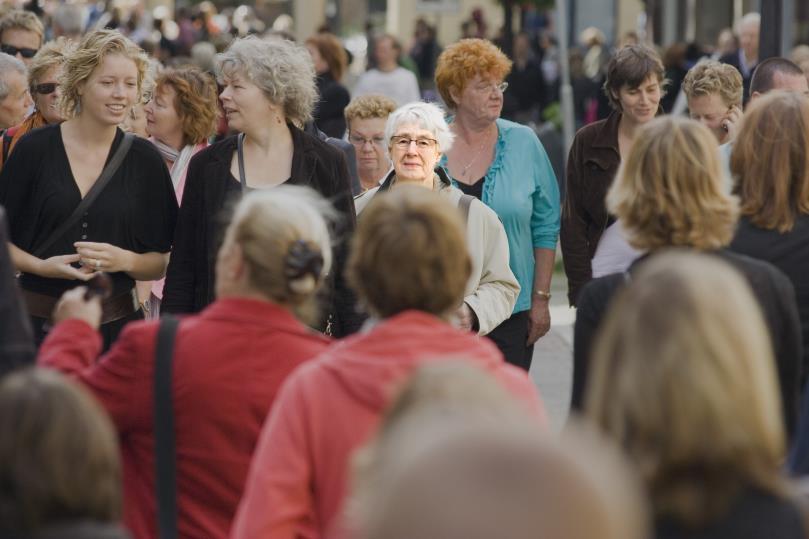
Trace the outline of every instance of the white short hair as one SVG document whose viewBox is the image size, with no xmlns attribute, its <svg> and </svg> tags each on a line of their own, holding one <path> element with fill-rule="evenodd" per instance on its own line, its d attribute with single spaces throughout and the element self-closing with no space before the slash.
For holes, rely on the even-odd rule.
<svg viewBox="0 0 809 539">
<path fill-rule="evenodd" d="M 749 12 L 739 19 L 736 25 L 735 30 L 737 34 L 740 32 L 743 26 L 751 25 L 755 24 L 760 29 L 761 17 L 758 12 Z"/>
<path fill-rule="evenodd" d="M 0 53 L 0 100 L 4 100 L 8 96 L 9 90 L 9 86 L 6 80 L 6 75 L 15 71 L 21 74 L 27 80 L 27 70 L 25 64 L 17 58 L 4 53 Z"/>
<path fill-rule="evenodd" d="M 445 119 L 445 112 L 435 104 L 422 102 L 414 102 L 397 108 L 388 118 L 385 129 L 385 137 L 390 147 L 390 139 L 402 124 L 417 124 L 420 128 L 430 131 L 435 137 L 438 142 L 439 150 L 444 154 L 451 149 L 455 136 L 451 131 Z"/>
</svg>

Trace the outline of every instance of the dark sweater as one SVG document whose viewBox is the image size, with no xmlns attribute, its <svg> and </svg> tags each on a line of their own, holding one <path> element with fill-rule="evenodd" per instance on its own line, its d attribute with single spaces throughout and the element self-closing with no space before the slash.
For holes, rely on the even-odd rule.
<svg viewBox="0 0 809 539">
<path fill-rule="evenodd" d="M 750 285 L 755 297 L 758 301 L 768 327 L 774 351 L 775 366 L 781 390 L 783 411 L 786 431 L 791 440 L 795 431 L 800 390 L 799 378 L 802 349 L 799 318 L 794 296 L 794 290 L 788 278 L 772 264 L 726 250 L 721 250 L 714 253 L 742 273 Z M 627 273 L 612 274 L 592 280 L 585 286 L 580 295 L 574 329 L 574 369 L 571 407 L 577 410 L 582 408 L 593 342 L 603 319 L 607 314 L 610 302 L 619 289 L 630 279 L 633 271 L 649 257 L 642 257 L 632 265 Z"/>
<path fill-rule="evenodd" d="M 231 181 L 230 164 L 237 146 L 237 137 L 233 136 L 210 146 L 193 157 L 189 165 L 186 183 L 178 220 L 173 248 L 168 268 L 161 310 L 174 313 L 197 313 L 214 300 L 214 271 L 216 254 L 229 218 L 227 210 L 234 201 L 227 194 L 240 191 L 227 188 Z M 335 246 L 334 266 L 324 304 L 332 319 L 332 335 L 339 336 L 350 334 L 359 328 L 363 319 L 355 310 L 356 298 L 343 279 L 343 271 L 347 255 L 347 243 L 355 227 L 356 219 L 345 159 L 340 151 L 290 125 L 294 147 L 290 179 L 285 183 L 311 187 L 331 202 L 342 218 L 333 231 Z"/>
</svg>

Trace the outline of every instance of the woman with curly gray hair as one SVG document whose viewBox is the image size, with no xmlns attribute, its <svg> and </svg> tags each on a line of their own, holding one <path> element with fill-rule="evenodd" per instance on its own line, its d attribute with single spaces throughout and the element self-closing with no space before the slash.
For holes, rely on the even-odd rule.
<svg viewBox="0 0 809 539">
<path fill-rule="evenodd" d="M 217 74 L 223 87 L 220 97 L 229 126 L 240 134 L 218 142 L 195 156 L 189 164 L 186 182 L 164 294 L 162 309 L 168 312 L 182 313 L 199 311 L 213 300 L 213 273 L 216 244 L 223 228 L 221 218 L 224 210 L 248 191 L 273 188 L 283 184 L 309 186 L 329 200 L 340 215 L 335 230 L 337 239 L 353 230 L 355 218 L 346 163 L 340 152 L 302 131 L 302 125 L 310 119 L 317 96 L 314 69 L 311 58 L 304 47 L 276 38 L 265 40 L 248 37 L 234 41 L 216 60 Z M 332 303 L 326 307 L 332 334 L 341 335 L 351 332 L 359 326 L 352 296 L 343 284 L 342 270 L 345 249 L 338 248 L 335 254 L 336 269 L 330 280 Z"/>
</svg>

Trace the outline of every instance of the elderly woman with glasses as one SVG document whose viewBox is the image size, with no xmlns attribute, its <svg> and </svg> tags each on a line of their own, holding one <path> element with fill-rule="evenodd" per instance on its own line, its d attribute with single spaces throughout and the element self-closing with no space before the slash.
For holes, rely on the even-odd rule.
<svg viewBox="0 0 809 539">
<path fill-rule="evenodd" d="M 30 131 L 49 124 L 59 123 L 64 120 L 59 104 L 61 93 L 58 81 L 62 74 L 63 66 L 68 55 L 74 46 L 72 42 L 64 38 L 59 38 L 44 45 L 35 56 L 28 67 L 28 82 L 30 93 L 35 106 L 34 112 L 25 119 L 20 125 L 7 129 L 3 136 L 0 157 L 0 168 L 4 164 L 19 139 Z"/>
<path fill-rule="evenodd" d="M 456 320 L 459 327 L 486 335 L 510 316 L 520 291 L 520 285 L 509 267 L 509 247 L 503 226 L 495 213 L 484 204 L 454 187 L 443 169 L 437 165 L 443 154 L 452 147 L 454 136 L 444 118 L 442 110 L 433 104 L 417 102 L 400 107 L 389 116 L 385 130 L 385 137 L 393 168 L 380 186 L 367 191 L 355 199 L 357 216 L 376 195 L 401 185 L 416 185 L 432 190 L 458 207 L 465 221 L 466 235 L 473 267 L 472 273 L 467 284 L 462 304 L 456 309 Z"/>
<path fill-rule="evenodd" d="M 385 125 L 390 114 L 397 108 L 395 102 L 386 96 L 375 94 L 370 94 L 354 98 L 344 110 L 348 133 L 349 142 L 354 146 L 357 165 L 357 170 L 362 191 L 376 187 L 389 171 L 391 166 L 386 149 L 386 141 L 384 135 Z"/>
<path fill-rule="evenodd" d="M 509 267 L 519 282 L 521 290 L 511 313 L 489 336 L 501 350 L 509 362 L 528 370 L 531 363 L 534 343 L 550 329 L 549 299 L 556 245 L 559 230 L 560 208 L 558 184 L 546 153 L 534 132 L 530 128 L 499 118 L 503 105 L 503 93 L 508 86 L 503 80 L 511 69 L 511 61 L 492 43 L 479 39 L 465 39 L 446 48 L 437 61 L 436 86 L 442 98 L 454 115 L 449 124 L 456 143 L 445 151 L 441 163 L 449 172 L 454 186 L 479 199 L 496 213 L 504 227 L 509 249 Z"/>
</svg>

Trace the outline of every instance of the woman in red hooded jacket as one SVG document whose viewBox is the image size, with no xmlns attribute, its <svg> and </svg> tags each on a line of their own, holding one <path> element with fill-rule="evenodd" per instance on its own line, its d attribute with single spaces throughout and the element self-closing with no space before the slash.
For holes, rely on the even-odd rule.
<svg viewBox="0 0 809 539">
<path fill-rule="evenodd" d="M 461 303 L 471 267 L 459 210 L 426 189 L 403 186 L 376 197 L 365 210 L 354 240 L 354 248 L 348 264 L 349 279 L 372 316 L 370 329 L 340 342 L 290 376 L 265 424 L 251 467 L 246 489 L 230 536 L 234 538 L 260 538 L 333 537 L 343 535 L 339 516 L 346 492 L 348 464 L 353 451 L 368 440 L 395 391 L 419 365 L 430 362 L 462 359 L 488 372 L 543 422 L 544 413 L 535 387 L 524 371 L 506 364 L 496 346 L 470 332 L 454 328 L 448 321 Z"/>
</svg>

